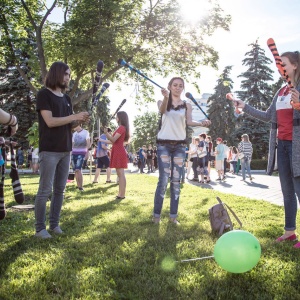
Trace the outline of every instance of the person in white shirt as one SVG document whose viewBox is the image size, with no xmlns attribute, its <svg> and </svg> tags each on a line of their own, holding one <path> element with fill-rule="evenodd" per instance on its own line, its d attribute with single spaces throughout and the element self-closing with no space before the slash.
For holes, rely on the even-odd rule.
<svg viewBox="0 0 300 300">
<path fill-rule="evenodd" d="M 90 146 L 90 136 L 88 131 L 84 129 L 79 125 L 73 129 L 76 131 L 73 133 L 72 140 L 72 163 L 75 174 L 76 181 L 77 183 L 77 187 L 79 191 L 83 191 L 83 182 L 82 167 L 87 151 L 88 153 L 88 149 Z"/>
</svg>

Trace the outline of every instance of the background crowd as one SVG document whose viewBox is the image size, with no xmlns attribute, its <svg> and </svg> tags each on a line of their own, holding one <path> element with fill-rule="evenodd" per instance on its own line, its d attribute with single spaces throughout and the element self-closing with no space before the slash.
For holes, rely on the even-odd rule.
<svg viewBox="0 0 300 300">
<path fill-rule="evenodd" d="M 226 173 L 228 172 L 234 175 L 238 175 L 241 171 L 242 176 L 241 180 L 246 181 L 247 175 L 251 182 L 254 178 L 251 174 L 251 170 L 250 166 L 253 152 L 253 148 L 248 135 L 244 133 L 241 137 L 241 141 L 235 146 L 228 145 L 226 140 L 224 140 L 219 136 L 214 142 L 210 136 L 203 133 L 198 136 L 193 136 L 192 141 L 186 149 L 185 165 L 183 167 L 181 181 L 183 183 L 187 180 L 198 182 L 202 184 L 209 184 L 211 181 L 211 169 L 212 167 L 216 169 L 218 176 L 215 180 L 218 181 L 224 181 L 226 178 Z M 145 145 L 141 146 L 134 157 L 133 161 L 134 165 L 138 167 L 140 173 L 153 173 L 158 169 L 157 160 L 157 147 L 150 144 L 147 146 Z"/>
</svg>

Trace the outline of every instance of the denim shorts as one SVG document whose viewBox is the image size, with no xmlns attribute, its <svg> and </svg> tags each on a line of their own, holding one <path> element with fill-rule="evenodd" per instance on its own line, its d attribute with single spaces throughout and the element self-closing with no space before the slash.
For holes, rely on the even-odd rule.
<svg viewBox="0 0 300 300">
<path fill-rule="evenodd" d="M 72 154 L 72 165 L 74 170 L 81 170 L 82 168 L 83 163 L 84 161 L 85 155 L 79 154 Z"/>
</svg>

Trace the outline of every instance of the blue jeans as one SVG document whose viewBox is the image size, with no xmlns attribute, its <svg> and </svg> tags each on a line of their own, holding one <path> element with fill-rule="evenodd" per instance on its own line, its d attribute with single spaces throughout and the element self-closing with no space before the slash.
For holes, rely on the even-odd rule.
<svg viewBox="0 0 300 300">
<path fill-rule="evenodd" d="M 183 144 L 179 144 L 175 145 L 171 144 L 159 144 L 157 147 L 158 164 L 159 172 L 159 178 L 155 194 L 154 203 L 154 217 L 160 217 L 161 212 L 165 194 L 169 178 L 171 178 L 170 187 L 170 193 L 171 197 L 170 202 L 170 218 L 177 218 L 179 200 L 180 190 L 180 181 L 182 169 L 184 165 L 185 154 L 185 150 L 186 146 Z"/>
<path fill-rule="evenodd" d="M 296 177 L 293 177 L 292 164 L 292 141 L 288 141 L 278 140 L 277 156 L 277 160 L 279 176 L 284 200 L 285 220 L 285 225 L 284 230 L 291 231 L 296 229 L 297 202 L 296 194 L 300 200 L 300 176 Z"/>
<path fill-rule="evenodd" d="M 245 157 L 241 159 L 241 163 L 242 175 L 244 181 L 246 177 L 245 171 L 246 171 L 247 168 L 247 172 L 249 176 L 250 177 L 251 177 L 251 173 L 250 166 L 251 160 L 248 159 L 248 157 Z"/>
<path fill-rule="evenodd" d="M 232 160 L 231 165 L 232 163 L 233 173 L 238 173 L 236 171 L 237 161 L 233 161 Z"/>
<path fill-rule="evenodd" d="M 140 173 L 144 173 L 143 168 L 144 170 L 145 164 L 145 159 L 144 158 L 140 158 L 140 167 L 139 167 L 140 169 Z"/>
<path fill-rule="evenodd" d="M 46 228 L 45 224 L 46 216 L 46 205 L 48 198 L 51 193 L 53 188 L 52 198 L 51 200 L 49 217 L 50 229 L 53 229 L 59 225 L 60 213 L 63 201 L 65 187 L 67 182 L 70 164 L 70 152 L 49 152 L 43 151 L 39 154 L 40 174 L 39 188 L 35 201 L 35 217 L 36 221 L 35 225 L 36 229 L 36 233 Z"/>
<path fill-rule="evenodd" d="M 185 160 L 184 162 L 184 166 L 183 164 L 181 175 L 180 179 L 183 183 L 185 180 Z"/>
</svg>

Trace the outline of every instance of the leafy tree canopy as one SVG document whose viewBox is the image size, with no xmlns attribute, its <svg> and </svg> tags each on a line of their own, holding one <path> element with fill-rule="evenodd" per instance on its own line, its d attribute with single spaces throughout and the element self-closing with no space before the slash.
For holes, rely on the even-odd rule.
<svg viewBox="0 0 300 300">
<path fill-rule="evenodd" d="M 55 60 L 62 60 L 70 65 L 74 82 L 70 95 L 74 104 L 87 99 L 91 96 L 91 84 L 97 62 L 100 58 L 105 63 L 103 80 L 120 81 L 134 80 L 137 75 L 125 69 L 121 72 L 117 72 L 121 67 L 117 65 L 117 59 L 122 58 L 144 72 L 165 76 L 175 72 L 184 77 L 200 77 L 200 72 L 190 66 L 207 65 L 216 67 L 218 55 L 215 50 L 204 42 L 205 36 L 210 36 L 218 28 L 229 29 L 230 16 L 224 14 L 217 2 L 211 0 L 212 6 L 210 13 L 196 24 L 192 25 L 185 22 L 180 13 L 180 8 L 177 1 L 172 0 L 100 0 L 84 0 L 80 1 L 64 0 L 55 0 L 50 7 L 46 7 L 43 0 L 23 0 L 19 1 L 7 0 L 5 4 L 0 4 L 0 16 L 2 40 L 0 46 L 5 54 L 2 60 L 3 64 L 9 62 L 17 68 L 32 92 L 36 93 L 46 75 L 48 66 Z M 16 53 L 18 49 L 26 52 L 29 56 L 28 63 L 34 76 L 29 77 L 20 69 L 20 60 Z M 55 6 L 61 6 L 65 13 L 65 17 L 62 24 L 54 24 L 46 20 Z M 140 81 L 143 86 L 143 98 L 148 100 L 153 88 L 146 80 Z M 79 88 L 86 91 L 78 95 L 75 91 Z"/>
</svg>

